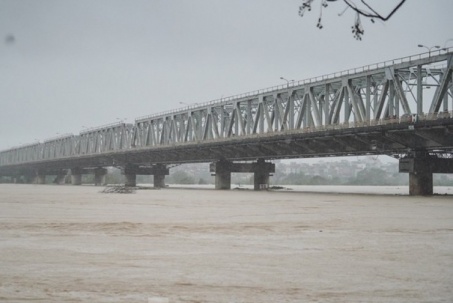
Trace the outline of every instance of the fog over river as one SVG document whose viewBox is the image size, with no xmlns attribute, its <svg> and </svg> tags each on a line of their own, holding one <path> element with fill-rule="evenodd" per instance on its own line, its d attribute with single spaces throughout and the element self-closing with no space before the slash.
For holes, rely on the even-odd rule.
<svg viewBox="0 0 453 303">
<path fill-rule="evenodd" d="M 364 187 L 362 193 L 350 188 L 344 193 L 312 192 L 323 188 L 317 187 L 278 191 L 261 191 L 239 190 L 221 191 L 199 188 L 170 188 L 159 190 L 139 190 L 131 194 L 104 194 L 101 187 L 6 184 L 0 184 L 0 302 L 139 302 L 144 303 L 203 302 L 412 302 L 451 302 L 453 295 L 453 211 L 452 188 L 435 188 L 441 195 L 430 197 L 407 197 L 407 188 L 374 188 L 374 192 L 389 194 L 379 195 Z"/>
</svg>

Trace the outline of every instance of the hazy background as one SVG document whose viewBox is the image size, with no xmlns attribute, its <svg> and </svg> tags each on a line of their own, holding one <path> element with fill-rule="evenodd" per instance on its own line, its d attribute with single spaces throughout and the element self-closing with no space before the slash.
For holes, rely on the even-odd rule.
<svg viewBox="0 0 453 303">
<path fill-rule="evenodd" d="M 323 13 L 323 30 L 316 29 L 320 1 L 316 1 L 313 10 L 302 19 L 297 15 L 301 0 L 145 0 L 124 1 L 120 0 L 0 0 L 0 150 L 67 133 L 77 134 L 85 127 L 92 127 L 122 120 L 132 123 L 137 117 L 183 106 L 187 104 L 207 101 L 283 83 L 280 77 L 298 80 L 423 52 L 416 44 L 453 46 L 453 32 L 453 0 L 410 0 L 386 23 L 363 20 L 365 34 L 361 42 L 354 39 L 351 32 L 355 16 L 351 10 L 339 17 L 345 6 L 343 2 L 331 3 Z M 383 0 L 369 0 L 376 5 Z M 386 6 L 398 1 L 388 0 Z"/>
</svg>

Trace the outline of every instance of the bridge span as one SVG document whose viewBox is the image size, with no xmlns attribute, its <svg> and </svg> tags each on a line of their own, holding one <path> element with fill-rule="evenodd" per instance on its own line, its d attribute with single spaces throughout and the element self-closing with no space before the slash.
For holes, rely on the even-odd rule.
<svg viewBox="0 0 453 303">
<path fill-rule="evenodd" d="M 180 163 L 211 162 L 211 171 L 216 175 L 216 189 L 227 189 L 231 187 L 230 177 L 232 172 L 254 172 L 256 189 L 269 183 L 269 176 L 274 170 L 273 159 L 385 154 L 400 159 L 400 172 L 409 173 L 411 195 L 428 195 L 433 193 L 433 173 L 453 173 L 453 48 L 398 59 L 286 84 L 138 118 L 134 124 L 118 123 L 85 130 L 76 135 L 70 134 L 31 144 L 12 148 L 0 152 L 0 175 L 29 182 L 42 183 L 46 175 L 55 175 L 59 181 L 67 174 L 71 174 L 73 184 L 81 184 L 81 174 L 94 173 L 96 183 L 101 184 L 108 166 L 121 167 L 126 177 L 126 185 L 134 186 L 136 174 L 154 175 L 154 186 L 165 186 L 164 179 L 169 173 L 169 166 Z"/>
</svg>

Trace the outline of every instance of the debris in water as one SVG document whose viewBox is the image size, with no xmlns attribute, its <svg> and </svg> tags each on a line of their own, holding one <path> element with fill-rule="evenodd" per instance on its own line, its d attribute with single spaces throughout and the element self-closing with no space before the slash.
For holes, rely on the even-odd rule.
<svg viewBox="0 0 453 303">
<path fill-rule="evenodd" d="M 108 186 L 100 193 L 127 193 L 125 194 L 131 193 L 135 193 L 136 188 L 135 187 L 119 186 Z"/>
</svg>

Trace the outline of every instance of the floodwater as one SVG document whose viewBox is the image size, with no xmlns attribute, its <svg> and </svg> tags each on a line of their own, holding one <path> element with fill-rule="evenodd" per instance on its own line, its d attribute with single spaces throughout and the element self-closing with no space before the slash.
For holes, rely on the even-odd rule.
<svg viewBox="0 0 453 303">
<path fill-rule="evenodd" d="M 20 185 L 0 184 L 0 302 L 139 302 L 143 303 L 210 302 L 453 302 L 453 196 L 415 197 L 392 195 L 307 193 L 298 191 L 258 192 L 243 190 L 219 191 L 204 189 L 189 189 L 137 190 L 135 194 L 103 194 L 100 187 L 82 186 Z"/>
<path fill-rule="evenodd" d="M 281 191 L 293 191 L 311 193 L 320 193 L 343 194 L 352 194 L 395 195 L 409 195 L 409 185 L 391 186 L 358 186 L 336 185 L 283 185 Z M 453 187 L 445 186 L 434 186 L 433 191 L 434 195 L 453 195 Z M 187 184 L 183 185 L 172 185 L 172 187 L 181 188 L 194 188 L 213 189 L 214 185 L 198 185 Z M 253 189 L 253 185 L 232 184 L 232 189 Z M 150 185 L 143 184 L 143 186 L 148 186 Z"/>
</svg>

